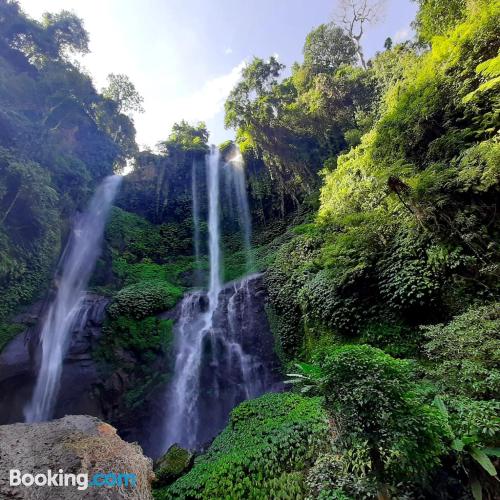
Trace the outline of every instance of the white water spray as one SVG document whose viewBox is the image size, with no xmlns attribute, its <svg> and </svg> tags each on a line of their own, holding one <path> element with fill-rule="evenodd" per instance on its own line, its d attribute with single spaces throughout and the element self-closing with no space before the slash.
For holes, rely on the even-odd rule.
<svg viewBox="0 0 500 500">
<path fill-rule="evenodd" d="M 49 420 L 52 416 L 58 393 L 64 358 L 67 350 L 72 329 L 81 315 L 81 307 L 85 289 L 101 250 L 101 243 L 108 214 L 122 178 L 118 176 L 109 176 L 99 186 L 91 200 L 87 210 L 77 219 L 61 260 L 62 268 L 55 298 L 48 311 L 40 335 L 42 354 L 37 380 L 31 401 L 24 410 L 26 422 L 34 422 Z"/>
</svg>

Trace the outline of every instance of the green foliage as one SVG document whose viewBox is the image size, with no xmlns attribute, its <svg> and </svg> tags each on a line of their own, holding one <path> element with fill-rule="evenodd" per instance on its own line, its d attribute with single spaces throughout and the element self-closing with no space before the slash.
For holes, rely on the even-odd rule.
<svg viewBox="0 0 500 500">
<path fill-rule="evenodd" d="M 142 319 L 134 319 L 128 316 L 122 315 L 108 321 L 103 329 L 104 337 L 102 348 L 109 352 L 104 356 L 111 357 L 121 349 L 130 350 L 145 358 L 143 359 L 151 358 L 151 351 L 156 351 L 161 350 L 166 353 L 172 339 L 172 326 L 173 324 L 171 320 L 160 320 L 154 317 L 149 317 Z"/>
<path fill-rule="evenodd" d="M 416 28 L 418 35 L 420 41 L 428 43 L 432 41 L 433 37 L 437 35 L 442 35 L 465 17 L 467 0 L 416 0 L 419 4 L 419 10 L 414 24 Z"/>
<path fill-rule="evenodd" d="M 364 326 L 361 332 L 360 341 L 362 342 L 381 349 L 388 354 L 397 358 L 410 358 L 415 356 L 421 343 L 421 333 L 401 323 L 385 323 L 378 321 L 369 323 Z"/>
<path fill-rule="evenodd" d="M 182 122 L 176 123 L 172 126 L 172 130 L 167 141 L 159 144 L 166 152 L 173 153 L 177 148 L 185 151 L 190 150 L 204 152 L 208 151 L 207 141 L 209 136 L 205 123 L 199 122 L 195 127 L 189 124 L 183 120 Z"/>
<path fill-rule="evenodd" d="M 121 74 L 114 74 L 112 73 L 108 75 L 108 85 L 102 92 L 103 96 L 113 101 L 117 104 L 118 112 L 144 112 L 142 105 L 143 99 L 140 95 L 127 75 Z"/>
<path fill-rule="evenodd" d="M 71 62 L 72 56 L 88 52 L 89 39 L 80 19 L 70 12 L 46 13 L 39 22 L 26 16 L 17 2 L 3 0 L 0 4 L 0 100 L 2 104 L 0 116 L 0 320 L 12 315 L 20 306 L 34 300 L 47 284 L 59 255 L 60 245 L 68 228 L 70 215 L 85 206 L 90 194 L 101 179 L 121 166 L 136 150 L 134 125 L 128 117 L 119 113 L 115 105 L 96 91 L 90 78 Z"/>
<path fill-rule="evenodd" d="M 173 324 L 172 320 L 161 320 L 155 317 L 149 317 L 142 319 L 135 319 L 125 316 L 118 316 L 117 318 L 107 319 L 102 329 L 102 334 L 95 356 L 102 371 L 109 374 L 123 370 L 127 372 L 127 384 L 122 388 L 125 392 L 123 399 L 124 407 L 129 410 L 140 408 L 143 404 L 145 399 L 160 385 L 166 383 L 171 374 L 170 353 L 173 339 L 172 330 Z M 166 361 L 159 362 L 162 358 Z"/>
<path fill-rule="evenodd" d="M 301 346 L 300 341 L 301 310 L 298 294 L 308 275 L 308 269 L 314 266 L 313 260 L 318 251 L 319 242 L 316 238 L 309 235 L 303 235 L 285 244 L 278 250 L 273 263 L 266 274 L 266 281 L 269 292 L 269 297 L 274 310 L 278 317 L 278 335 L 283 352 L 290 357 L 297 353 Z"/>
<path fill-rule="evenodd" d="M 21 333 L 24 329 L 23 325 L 17 324 L 0 324 L 0 352 L 17 334 Z"/>
<path fill-rule="evenodd" d="M 295 373 L 288 373 L 285 375 L 289 378 L 283 383 L 288 384 L 293 384 L 296 389 L 298 388 L 302 394 L 308 393 L 310 395 L 318 395 L 319 391 L 319 384 L 322 373 L 320 367 L 307 363 L 295 363 Z"/>
<path fill-rule="evenodd" d="M 500 449 L 487 445 L 491 444 L 496 445 L 500 437 L 500 421 L 498 414 L 500 403 L 496 401 L 474 401 L 467 398 L 447 398 L 449 409 L 440 397 L 436 397 L 433 404 L 440 410 L 449 427 L 452 441 L 451 448 L 454 452 L 458 462 L 465 470 L 470 480 L 470 488 L 475 500 L 482 498 L 483 489 L 488 496 L 489 492 L 494 495 L 494 482 L 479 479 L 486 474 L 498 481 L 497 472 L 490 457 L 500 458 Z"/>
<path fill-rule="evenodd" d="M 182 289 L 166 281 L 154 280 L 149 281 L 142 281 L 122 288 L 115 296 L 112 303 L 108 308 L 108 314 L 113 318 L 125 315 L 132 318 L 141 319 L 156 313 L 171 309 L 182 296 Z"/>
<path fill-rule="evenodd" d="M 364 345 L 335 347 L 325 353 L 320 366 L 323 372 L 322 389 L 328 407 L 341 430 L 340 447 L 345 450 L 358 446 L 367 454 L 366 469 L 371 471 L 379 482 L 393 484 L 403 480 L 423 480 L 429 472 L 439 464 L 439 458 L 444 450 L 442 439 L 445 433 L 440 413 L 434 408 L 421 402 L 412 383 L 410 365 L 405 361 L 395 359 L 378 349 Z"/>
<path fill-rule="evenodd" d="M 304 65 L 315 73 L 320 73 L 333 72 L 343 65 L 353 64 L 356 58 L 356 48 L 354 43 L 350 37 L 339 27 L 332 23 L 327 24 L 322 24 L 316 28 L 307 35 L 303 50 L 304 56 Z"/>
<path fill-rule="evenodd" d="M 421 327 L 428 342 L 424 346 L 424 352 L 433 363 L 428 369 L 430 375 L 435 379 L 437 384 L 449 393 L 454 394 L 482 398 L 494 397 L 500 390 L 500 372 L 498 367 L 500 362 L 500 308 L 498 302 L 483 306 L 472 306 L 464 313 L 456 317 L 446 325 L 440 324 Z"/>
<path fill-rule="evenodd" d="M 59 220 L 57 208 L 58 197 L 50 182 L 50 178 L 46 171 L 38 164 L 18 157 L 0 147 L 0 295 L 0 320 L 3 320 L 21 304 L 26 304 L 33 300 L 46 284 L 56 258 L 60 243 Z"/>
<path fill-rule="evenodd" d="M 128 285 L 144 281 L 168 281 L 176 285 L 184 284 L 184 277 L 193 271 L 194 258 L 180 255 L 186 247 L 191 248 L 191 238 L 187 230 L 183 225 L 171 223 L 167 224 L 155 225 L 135 214 L 113 207 L 110 218 L 106 228 L 105 239 L 112 261 L 112 271 L 122 285 Z"/>
<path fill-rule="evenodd" d="M 314 461 L 319 451 L 324 447 L 328 428 L 325 416 L 318 398 L 306 398 L 290 393 L 268 394 L 257 399 L 242 403 L 232 412 L 228 426 L 213 442 L 207 452 L 196 459 L 194 468 L 168 488 L 156 492 L 155 498 L 228 498 L 237 499 L 260 498 L 295 498 L 304 496 L 304 469 Z"/>
</svg>

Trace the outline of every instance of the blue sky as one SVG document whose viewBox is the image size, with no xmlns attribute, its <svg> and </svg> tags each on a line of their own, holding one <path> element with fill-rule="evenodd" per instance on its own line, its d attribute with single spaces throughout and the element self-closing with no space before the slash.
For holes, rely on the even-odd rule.
<svg viewBox="0 0 500 500">
<path fill-rule="evenodd" d="M 21 7 L 30 17 L 39 18 L 44 11 L 72 10 L 83 19 L 90 36 L 91 53 L 83 57 L 82 64 L 92 76 L 98 89 L 104 87 L 108 73 L 127 73 L 144 98 L 145 113 L 134 116 L 138 144 L 152 146 L 168 136 L 172 124 L 182 119 L 192 122 L 205 121 L 211 134 L 211 142 L 218 143 L 233 136 L 235 132 L 225 130 L 223 124 L 223 103 L 229 92 L 238 80 L 243 65 L 254 56 L 267 58 L 271 55 L 278 55 L 280 61 L 289 67 L 293 62 L 302 60 L 302 47 L 307 33 L 316 26 L 333 19 L 337 0 L 62 0 L 20 0 Z M 384 14 L 379 23 L 369 28 L 363 43 L 365 55 L 369 57 L 382 48 L 384 41 L 388 35 L 399 42 L 413 35 L 410 26 L 416 11 L 416 4 L 409 0 L 387 0 Z"/>
</svg>

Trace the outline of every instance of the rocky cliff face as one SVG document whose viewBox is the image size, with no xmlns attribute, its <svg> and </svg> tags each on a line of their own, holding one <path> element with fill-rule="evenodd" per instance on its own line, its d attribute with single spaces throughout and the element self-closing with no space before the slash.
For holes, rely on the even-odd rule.
<svg viewBox="0 0 500 500">
<path fill-rule="evenodd" d="M 108 299 L 91 293 L 87 294 L 72 333 L 70 346 L 65 359 L 58 401 L 55 411 L 56 417 L 72 413 L 92 414 L 104 418 L 105 407 L 97 389 L 102 382 L 93 355 L 97 346 Z M 23 421 L 23 408 L 31 396 L 36 377 L 36 369 L 38 362 L 39 351 L 37 347 L 39 339 L 39 331 L 45 309 L 43 304 L 37 303 L 16 319 L 22 324 L 31 324 L 26 331 L 15 337 L 0 354 L 0 424 L 5 424 Z"/>
<path fill-rule="evenodd" d="M 54 416 L 58 418 L 68 414 L 89 414 L 111 422 L 119 428 L 121 435 L 132 441 L 142 441 L 143 420 L 149 411 L 147 403 L 142 407 L 131 410 L 126 407 L 124 400 L 124 394 L 134 383 L 128 374 L 120 370 L 114 371 L 99 361 L 97 354 L 102 325 L 105 318 L 105 311 L 110 299 L 89 292 L 85 298 L 71 337 L 71 343 L 64 361 L 63 373 Z M 44 304 L 36 303 L 16 319 L 22 324 L 29 325 L 25 331 L 14 338 L 0 354 L 0 425 L 24 421 L 23 408 L 30 399 L 36 379 L 39 352 L 38 345 L 38 333 L 45 309 Z M 132 355 L 124 352 L 123 356 Z"/>
<path fill-rule="evenodd" d="M 224 427 L 231 409 L 242 400 L 269 391 L 281 390 L 280 364 L 274 352 L 274 340 L 265 314 L 266 291 L 261 275 L 256 275 L 248 279 L 229 283 L 221 290 L 218 307 L 214 317 L 214 331 L 221 340 L 211 346 L 218 352 L 214 354 L 220 364 L 217 376 L 214 380 L 213 363 L 208 355 L 210 348 L 206 346 L 207 351 L 200 374 L 201 393 L 206 395 L 199 399 L 200 413 L 204 415 L 200 443 L 207 443 Z M 72 333 L 70 346 L 64 362 L 63 373 L 54 418 L 70 414 L 88 414 L 102 419 L 117 427 L 121 437 L 129 441 L 138 441 L 149 456 L 157 457 L 165 451 L 160 436 L 164 435 L 166 418 L 171 410 L 171 403 L 165 395 L 166 385 L 158 386 L 149 392 L 139 405 L 129 406 L 125 397 L 128 391 L 141 384 L 128 370 L 107 365 L 99 356 L 99 341 L 109 299 L 95 294 L 88 293 Z M 12 340 L 0 354 L 0 425 L 24 421 L 23 408 L 30 399 L 36 378 L 38 331 L 45 309 L 43 303 L 37 303 L 17 318 L 18 322 L 31 326 Z M 224 332 L 233 329 L 233 341 L 239 343 L 246 356 L 257 362 L 251 366 L 251 378 L 256 383 L 246 387 L 240 370 L 235 368 L 234 362 L 228 352 Z M 165 373 L 166 359 L 154 359 L 150 368 L 152 373 Z M 208 304 L 205 292 L 196 292 L 192 295 L 200 298 L 195 305 L 196 311 L 203 311 Z M 159 316 L 178 322 L 181 311 L 181 304 Z M 137 362 L 134 353 L 123 350 L 116 354 L 130 364 Z M 211 397 L 214 385 L 221 388 L 220 398 Z"/>
<path fill-rule="evenodd" d="M 142 454 L 141 448 L 136 444 L 127 443 L 117 436 L 116 429 L 94 417 L 78 415 L 71 416 L 45 423 L 31 424 L 17 424 L 0 426 L 0 498 L 5 499 L 49 500 L 100 499 L 114 500 L 123 499 L 148 500 L 152 498 L 150 485 L 153 478 L 152 462 Z M 25 486 L 29 481 L 16 485 L 17 478 L 13 475 L 14 485 L 10 485 L 10 470 L 19 470 L 23 474 L 48 474 L 49 469 L 55 475 L 61 470 L 63 474 L 87 474 L 89 485 L 84 489 L 85 481 L 83 476 L 79 476 L 74 487 L 68 478 L 69 486 L 60 486 L 58 478 L 52 479 L 52 486 L 41 485 L 42 479 L 38 479 L 38 485 Z M 113 482 L 113 486 L 105 486 L 91 485 L 95 474 L 114 474 L 108 481 Z M 135 474 L 135 480 L 130 475 L 125 482 L 123 474 Z M 104 481 L 104 477 L 98 476 L 96 483 Z"/>
</svg>

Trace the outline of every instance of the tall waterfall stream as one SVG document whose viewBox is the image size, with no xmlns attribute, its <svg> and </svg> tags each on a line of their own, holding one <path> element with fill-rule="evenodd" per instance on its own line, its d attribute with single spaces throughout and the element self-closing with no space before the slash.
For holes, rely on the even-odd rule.
<svg viewBox="0 0 500 500">
<path fill-rule="evenodd" d="M 52 416 L 58 393 L 64 358 L 69 343 L 71 331 L 77 322 L 82 323 L 86 322 L 86 310 L 82 305 L 85 289 L 101 250 L 101 244 L 107 217 L 121 181 L 121 176 L 109 176 L 100 185 L 92 198 L 86 211 L 78 217 L 61 259 L 60 276 L 56 281 L 58 285 L 55 297 L 47 313 L 40 333 L 41 352 L 41 360 L 36 383 L 31 402 L 24 408 L 26 422 L 35 422 L 49 420 Z"/>
<path fill-rule="evenodd" d="M 208 442 L 224 427 L 231 409 L 243 400 L 256 397 L 280 386 L 273 371 L 275 363 L 272 341 L 269 337 L 259 338 L 261 327 L 255 313 L 255 295 L 260 275 L 252 274 L 231 283 L 221 285 L 220 195 L 219 190 L 221 168 L 226 170 L 226 189 L 234 189 L 240 223 L 247 259 L 247 270 L 251 265 L 251 224 L 242 163 L 221 165 L 218 150 L 213 148 L 207 158 L 208 212 L 208 240 L 210 272 L 208 291 L 195 291 L 187 294 L 181 304 L 179 318 L 174 329 L 175 341 L 175 362 L 174 375 L 169 386 L 166 404 L 167 410 L 164 449 L 175 443 L 191 449 L 199 448 Z M 193 189 L 193 199 L 197 199 L 198 193 Z"/>
</svg>

